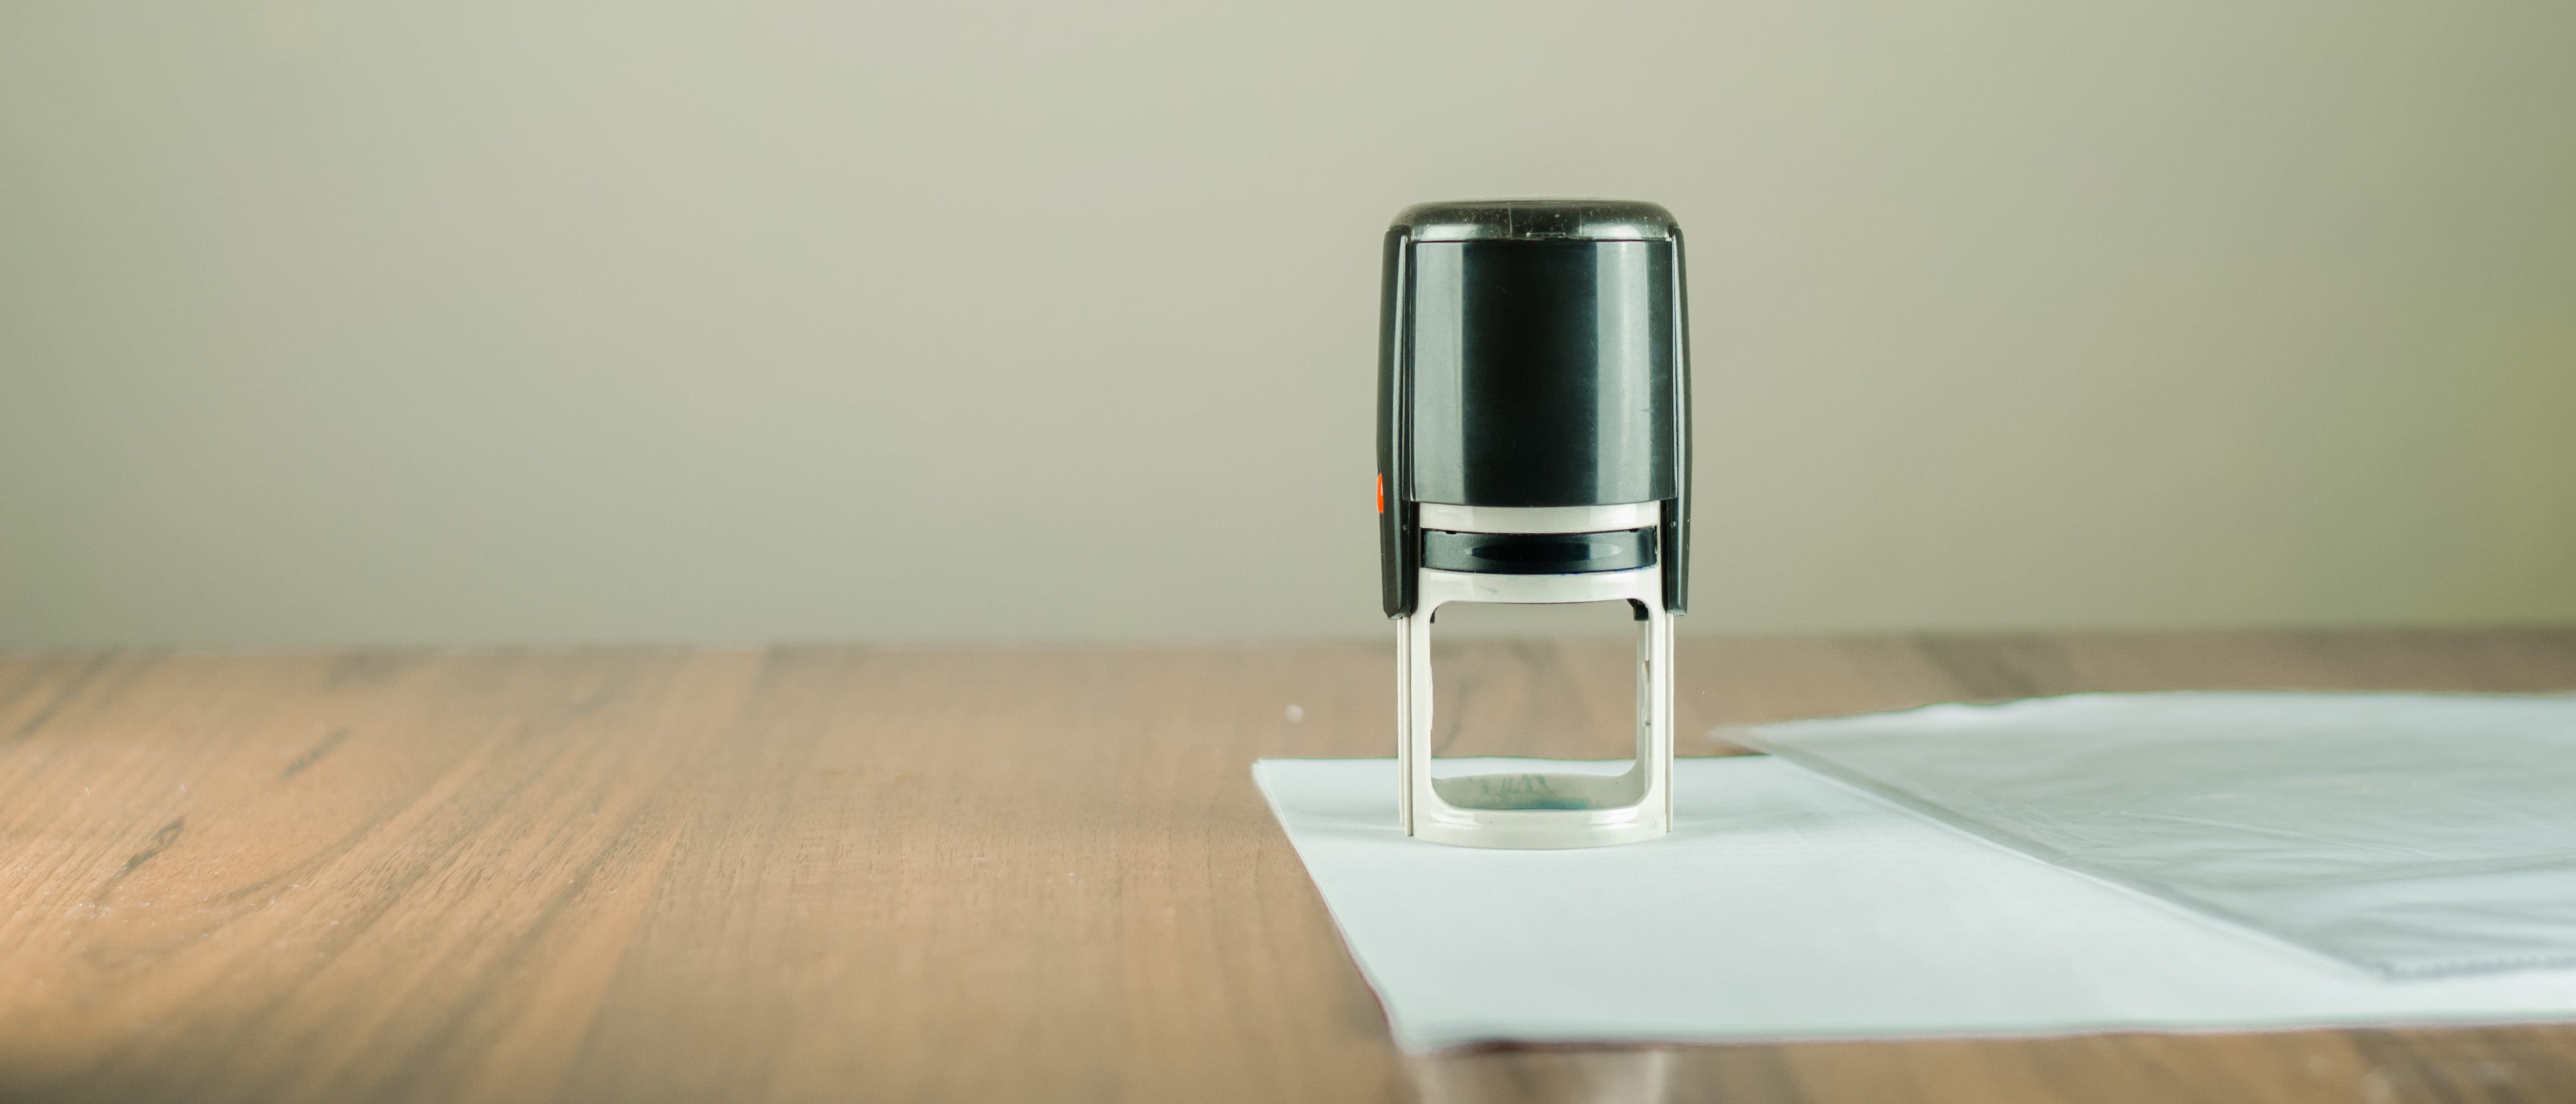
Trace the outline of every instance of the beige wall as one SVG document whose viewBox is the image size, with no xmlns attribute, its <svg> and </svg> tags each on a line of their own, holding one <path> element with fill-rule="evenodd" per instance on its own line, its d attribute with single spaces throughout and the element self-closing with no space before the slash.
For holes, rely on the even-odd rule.
<svg viewBox="0 0 2576 1104">
<path fill-rule="evenodd" d="M 1378 632 L 1369 503 L 1376 247 L 1386 218 L 1419 198 L 1591 193 L 1661 200 L 1691 230 L 1700 438 L 1699 630 L 2576 620 L 2576 8 L 2562 3 L 1273 5 L 343 3 L 53 1 L 0 4 L 0 644 L 1179 637 Z"/>
</svg>

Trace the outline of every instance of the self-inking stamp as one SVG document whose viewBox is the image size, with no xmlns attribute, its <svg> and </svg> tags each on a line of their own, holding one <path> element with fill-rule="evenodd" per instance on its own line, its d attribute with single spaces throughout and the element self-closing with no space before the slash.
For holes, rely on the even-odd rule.
<svg viewBox="0 0 2576 1104">
<path fill-rule="evenodd" d="M 1654 838 L 1670 829 L 1673 738 L 1672 617 L 1685 609 L 1689 454 L 1687 357 L 1681 232 L 1668 212 L 1654 204 L 1590 200 L 1518 200 L 1422 204 L 1401 212 L 1384 241 L 1378 459 L 1383 606 L 1397 626 L 1400 818 L 1411 836 L 1469 846 L 1536 848 L 1606 845 Z M 1637 623 L 1637 697 L 1634 763 L 1620 776 L 1561 773 L 1433 777 L 1431 623 L 1445 604 L 1627 601 Z"/>
</svg>

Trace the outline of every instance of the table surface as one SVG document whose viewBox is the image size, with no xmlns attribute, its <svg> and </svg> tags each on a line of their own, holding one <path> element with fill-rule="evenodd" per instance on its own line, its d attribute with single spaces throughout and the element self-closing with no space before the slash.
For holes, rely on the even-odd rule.
<svg viewBox="0 0 2576 1104">
<path fill-rule="evenodd" d="M 171 1101 L 535 1100 L 1810 1101 L 2525 1101 L 2576 1096 L 2576 1028 L 2552 1027 L 1655 1048 L 1502 1047 L 1417 1059 L 1393 1051 L 1379 1010 L 1247 772 L 1258 756 L 1383 756 L 1392 746 L 1392 645 L 1376 643 L 1168 648 L 371 651 L 294 655 L 140 652 L 0 654 L 0 1100 Z M 1725 723 L 2094 689 L 2371 688 L 2514 691 L 2576 687 L 2576 630 L 2364 633 L 1683 638 L 1677 666 L 1684 752 L 1725 751 L 1700 733 Z M 1624 643 L 1488 641 L 1443 645 L 1442 753 L 1616 754 L 1632 700 Z"/>
</svg>

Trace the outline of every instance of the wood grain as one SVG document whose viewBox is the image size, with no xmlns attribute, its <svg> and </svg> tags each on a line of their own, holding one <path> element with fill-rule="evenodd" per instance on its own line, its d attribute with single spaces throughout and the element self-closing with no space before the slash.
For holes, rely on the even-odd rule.
<svg viewBox="0 0 2576 1104">
<path fill-rule="evenodd" d="M 1391 740 L 1391 646 L 1375 643 L 1289 647 L 214 654 L 0 654 L 0 1101 L 700 1100 L 1429 1101 L 2527 1101 L 2576 1097 L 2576 1031 L 2549 1028 L 1677 1048 L 1503 1048 L 1409 1060 L 1390 1049 L 1381 1015 L 1247 774 L 1254 757 L 1384 755 Z M 2090 689 L 2325 686 L 2524 691 L 2576 687 L 2576 632 L 1684 638 L 1680 697 L 1686 750 L 1723 750 L 1690 734 L 1743 721 Z M 1445 753 L 1600 754 L 1626 721 L 1628 657 L 1618 642 L 1463 641 L 1444 649 Z"/>
</svg>

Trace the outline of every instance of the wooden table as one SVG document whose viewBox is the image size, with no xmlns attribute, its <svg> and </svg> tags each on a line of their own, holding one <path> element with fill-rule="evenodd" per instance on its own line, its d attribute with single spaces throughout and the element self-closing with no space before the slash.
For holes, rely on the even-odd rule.
<svg viewBox="0 0 2576 1104">
<path fill-rule="evenodd" d="M 1725 1101 L 2523 1101 L 2576 1098 L 2576 1029 L 2546 1028 L 1681 1048 L 1499 1048 L 1422 1060 L 1400 1057 L 1307 878 L 1247 776 L 1254 757 L 1386 755 L 1392 741 L 1390 644 L 1171 648 L 492 651 L 254 655 L 135 652 L 0 655 L 0 1101 L 582 1100 Z M 1684 639 L 1679 672 L 1685 750 L 1720 750 L 1696 734 L 1721 723 L 2087 689 L 2329 686 L 2521 691 L 2576 686 L 2576 632 Z M 1623 644 L 1460 643 L 1441 660 L 1450 753 L 1610 751 L 1630 704 Z"/>
</svg>

